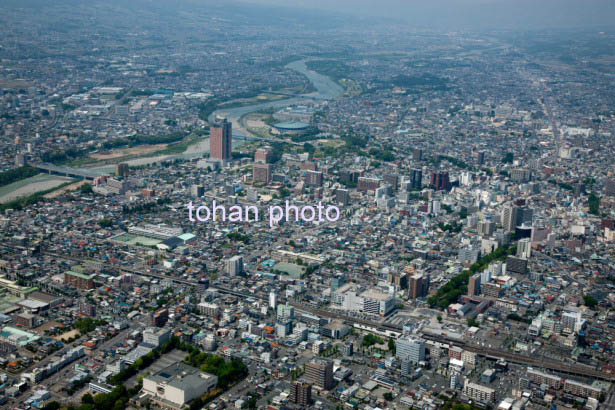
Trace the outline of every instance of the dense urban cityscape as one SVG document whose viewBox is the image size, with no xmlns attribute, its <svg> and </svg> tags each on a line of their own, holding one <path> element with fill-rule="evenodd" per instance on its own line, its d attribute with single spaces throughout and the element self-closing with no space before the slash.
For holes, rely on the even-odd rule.
<svg viewBox="0 0 615 410">
<path fill-rule="evenodd" d="M 418 29 L 392 19 L 252 3 L 196 1 L 5 1 L 0 12 L 0 408 L 57 410 L 174 409 L 419 409 L 432 410 L 615 409 L 615 93 L 615 32 L 604 29 L 464 30 Z"/>
</svg>

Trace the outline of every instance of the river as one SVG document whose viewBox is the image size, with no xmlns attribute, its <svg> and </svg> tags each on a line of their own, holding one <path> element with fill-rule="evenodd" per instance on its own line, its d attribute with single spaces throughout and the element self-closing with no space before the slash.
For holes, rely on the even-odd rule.
<svg viewBox="0 0 615 410">
<path fill-rule="evenodd" d="M 289 63 L 285 67 L 305 75 L 317 91 L 311 93 L 296 97 L 226 109 L 216 110 L 210 117 L 210 122 L 216 116 L 223 116 L 233 124 L 233 134 L 241 136 L 247 134 L 246 130 L 241 127 L 239 120 L 242 116 L 254 112 L 272 108 L 282 108 L 290 105 L 303 104 L 336 98 L 343 94 L 343 88 L 329 77 L 308 69 L 306 62 L 309 60 L 304 59 Z M 209 152 L 209 138 L 205 138 L 189 146 L 186 151 L 180 154 L 155 156 L 153 157 L 143 157 L 125 161 L 132 166 L 144 165 L 159 162 L 164 160 L 183 159 L 192 159 L 200 157 Z M 106 172 L 113 172 L 116 166 L 112 166 L 95 167 L 94 169 Z M 240 146 L 245 142 L 242 140 L 233 140 L 233 149 Z"/>
<path fill-rule="evenodd" d="M 235 125 L 239 118 L 246 114 L 270 108 L 280 108 L 296 104 L 304 104 L 311 101 L 331 99 L 338 97 L 343 93 L 343 88 L 328 77 L 308 69 L 306 65 L 306 60 L 298 60 L 285 66 L 306 76 L 316 89 L 316 91 L 302 96 L 250 105 L 226 109 L 217 110 L 210 116 L 210 120 L 217 115 L 225 117 Z"/>
</svg>

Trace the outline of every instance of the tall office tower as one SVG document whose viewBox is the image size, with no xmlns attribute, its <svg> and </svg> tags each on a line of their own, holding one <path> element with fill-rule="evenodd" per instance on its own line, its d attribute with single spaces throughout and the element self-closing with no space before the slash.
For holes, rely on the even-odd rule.
<svg viewBox="0 0 615 410">
<path fill-rule="evenodd" d="M 269 307 L 272 309 L 276 309 L 277 307 L 277 294 L 275 291 L 271 291 L 269 295 Z"/>
<path fill-rule="evenodd" d="M 451 189 L 451 185 L 448 172 L 435 172 L 432 174 L 430 187 L 436 191 L 441 190 L 449 191 Z"/>
<path fill-rule="evenodd" d="M 481 274 L 480 273 L 476 273 L 469 278 L 468 289 L 468 295 L 473 297 L 479 295 L 480 293 Z"/>
<path fill-rule="evenodd" d="M 478 233 L 479 235 L 484 236 L 490 236 L 493 234 L 494 230 L 495 227 L 493 222 L 491 221 L 486 220 L 478 223 L 478 228 L 477 226 Z"/>
<path fill-rule="evenodd" d="M 322 186 L 323 180 L 323 173 L 322 171 L 318 171 L 306 170 L 305 173 L 306 171 L 304 178 L 305 184 L 309 186 Z"/>
<path fill-rule="evenodd" d="M 197 185 L 195 184 L 191 186 L 191 196 L 194 197 L 201 197 L 204 195 L 205 189 L 203 185 Z"/>
<path fill-rule="evenodd" d="M 400 189 L 402 192 L 402 193 L 411 191 L 412 189 L 412 184 L 410 180 L 408 179 L 403 178 L 400 183 Z"/>
<path fill-rule="evenodd" d="M 308 382 L 321 389 L 330 390 L 333 386 L 333 362 L 328 360 L 314 360 L 306 364 L 305 377 Z"/>
<path fill-rule="evenodd" d="M 398 274 L 392 273 L 388 273 L 387 278 L 387 282 L 396 286 L 397 289 L 404 289 L 408 287 L 408 275 L 403 272 Z"/>
<path fill-rule="evenodd" d="M 389 184 L 392 188 L 395 192 L 398 188 L 399 182 L 399 176 L 396 174 L 385 174 L 383 178 L 385 182 L 385 183 Z"/>
<path fill-rule="evenodd" d="M 605 185 L 605 195 L 610 196 L 615 196 L 615 179 L 607 179 Z"/>
<path fill-rule="evenodd" d="M 266 147 L 260 148 L 257 149 L 254 156 L 254 161 L 257 163 L 269 163 L 271 160 L 273 155 L 273 151 L 271 147 L 267 146 Z"/>
<path fill-rule="evenodd" d="M 403 362 L 410 362 L 415 364 L 425 360 L 425 341 L 421 339 L 414 336 L 404 336 L 396 341 L 396 357 Z"/>
<path fill-rule="evenodd" d="M 531 255 L 531 240 L 527 238 L 526 238 L 519 240 L 517 244 L 517 257 L 527 259 L 529 259 Z"/>
<path fill-rule="evenodd" d="M 479 165 L 480 165 L 484 164 L 485 158 L 485 151 L 479 151 L 475 153 L 476 157 L 476 160 Z"/>
<path fill-rule="evenodd" d="M 422 189 L 422 181 L 423 177 L 422 170 L 420 169 L 412 169 L 411 178 L 411 185 L 412 189 L 418 189 L 418 190 Z"/>
<path fill-rule="evenodd" d="M 519 209 L 517 215 L 517 225 L 530 225 L 531 227 L 533 220 L 533 208 L 523 207 Z"/>
<path fill-rule="evenodd" d="M 337 189 L 335 192 L 336 198 L 336 202 L 342 205 L 348 205 L 350 201 L 350 194 L 348 190 L 346 189 Z"/>
<path fill-rule="evenodd" d="M 510 232 L 514 232 L 517 226 L 522 225 L 531 225 L 533 220 L 533 209 L 525 207 L 520 207 L 513 205 L 508 205 L 503 208 L 501 219 L 502 225 L 505 231 Z"/>
<path fill-rule="evenodd" d="M 381 180 L 377 178 L 363 177 L 358 177 L 358 181 L 357 190 L 364 191 L 372 190 L 374 191 L 380 186 L 381 182 Z"/>
<path fill-rule="evenodd" d="M 119 177 L 124 177 L 128 176 L 129 172 L 129 165 L 126 163 L 117 163 L 116 166 L 115 171 L 115 175 Z"/>
<path fill-rule="evenodd" d="M 157 327 L 163 327 L 166 323 L 168 321 L 169 313 L 168 309 L 161 309 L 157 311 L 153 314 L 152 320 L 152 324 Z"/>
<path fill-rule="evenodd" d="M 484 270 L 480 273 L 480 280 L 481 284 L 485 284 L 489 282 L 491 279 L 492 275 L 495 276 L 499 276 L 499 275 L 501 271 L 501 262 L 499 263 L 500 267 L 497 271 L 497 274 L 495 274 L 490 270 L 491 268 L 492 269 L 496 270 L 490 266 L 490 269 L 488 269 Z"/>
<path fill-rule="evenodd" d="M 277 317 L 283 319 L 288 319 L 293 320 L 295 317 L 295 308 L 287 303 L 285 304 L 281 304 L 277 306 Z"/>
<path fill-rule="evenodd" d="M 211 126 L 210 135 L 210 157 L 213 159 L 223 161 L 229 161 L 232 156 L 232 124 L 225 119 L 216 122 Z"/>
<path fill-rule="evenodd" d="M 501 219 L 502 225 L 505 231 L 510 232 L 514 232 L 517 225 L 518 216 L 518 212 L 519 208 L 513 205 L 506 205 L 503 210 Z"/>
<path fill-rule="evenodd" d="M 226 260 L 226 272 L 231 276 L 235 276 L 239 275 L 244 272 L 243 271 L 243 257 L 238 255 Z"/>
<path fill-rule="evenodd" d="M 340 182 L 344 182 L 357 183 L 360 175 L 360 172 L 358 171 L 340 170 L 338 174 L 339 176 L 339 180 Z"/>
<path fill-rule="evenodd" d="M 422 160 L 423 156 L 423 152 L 422 149 L 416 148 L 413 151 L 413 159 L 418 161 Z"/>
<path fill-rule="evenodd" d="M 272 165 L 264 163 L 254 163 L 253 166 L 253 182 L 262 182 L 267 183 L 271 182 L 272 178 Z"/>
<path fill-rule="evenodd" d="M 352 356 L 354 352 L 354 346 L 352 342 L 348 342 L 341 345 L 341 353 L 345 356 Z"/>
<path fill-rule="evenodd" d="M 295 404 L 302 406 L 308 406 L 311 402 L 311 390 L 312 386 L 310 384 L 299 381 L 291 383 L 290 395 L 289 396 L 289 401 Z"/>
<path fill-rule="evenodd" d="M 531 171 L 528 169 L 521 168 L 517 168 L 510 171 L 510 177 L 512 181 L 519 182 L 528 182 L 532 179 Z"/>
<path fill-rule="evenodd" d="M 460 184 L 464 186 L 470 185 L 472 183 L 473 179 L 472 173 L 468 172 L 462 172 L 460 178 Z"/>
<path fill-rule="evenodd" d="M 412 299 L 416 299 L 422 297 L 427 296 L 429 291 L 430 281 L 430 276 L 426 274 L 415 274 L 409 278 L 409 297 Z"/>
</svg>

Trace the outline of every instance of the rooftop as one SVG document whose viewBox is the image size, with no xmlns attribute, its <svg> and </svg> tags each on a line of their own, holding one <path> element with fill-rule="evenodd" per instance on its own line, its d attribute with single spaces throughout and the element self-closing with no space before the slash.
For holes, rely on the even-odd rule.
<svg viewBox="0 0 615 410">
<path fill-rule="evenodd" d="M 71 271 L 66 271 L 65 274 L 66 274 L 84 279 L 90 280 L 88 279 L 93 279 L 95 275 L 89 275 L 77 272 Z"/>
<path fill-rule="evenodd" d="M 274 127 L 279 129 L 298 130 L 307 128 L 311 125 L 310 124 L 303 122 L 282 122 L 274 124 Z"/>
<path fill-rule="evenodd" d="M 196 368 L 181 362 L 177 362 L 161 370 L 157 373 L 147 378 L 157 383 L 164 383 L 179 389 L 185 389 L 196 388 L 204 382 L 202 381 L 216 376 L 205 373 Z"/>
</svg>

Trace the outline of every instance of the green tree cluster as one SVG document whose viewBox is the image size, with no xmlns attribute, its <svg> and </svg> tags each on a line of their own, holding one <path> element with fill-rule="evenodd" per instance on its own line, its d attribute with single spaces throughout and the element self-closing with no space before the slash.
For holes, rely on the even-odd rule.
<svg viewBox="0 0 615 410">
<path fill-rule="evenodd" d="M 372 334 L 368 334 L 363 337 L 362 342 L 362 346 L 365 347 L 370 347 L 376 344 L 382 344 L 383 340 L 379 337 Z"/>
<path fill-rule="evenodd" d="M 41 172 L 36 168 L 27 165 L 21 167 L 2 172 L 0 172 L 0 186 L 4 186 L 39 174 Z"/>
<path fill-rule="evenodd" d="M 75 322 L 74 327 L 79 330 L 81 334 L 85 334 L 93 331 L 99 326 L 103 326 L 107 324 L 107 322 L 103 320 L 96 320 L 92 318 L 88 317 L 86 318 L 80 319 Z"/>
<path fill-rule="evenodd" d="M 176 132 L 169 135 L 133 135 L 104 142 L 101 146 L 105 149 L 111 149 L 121 147 L 132 147 L 140 145 L 161 144 L 167 144 L 180 141 L 184 138 L 184 134 L 180 132 Z"/>
<path fill-rule="evenodd" d="M 444 309 L 457 301 L 459 297 L 467 292 L 467 286 L 470 276 L 486 268 L 488 264 L 496 260 L 501 260 L 516 252 L 516 247 L 511 247 L 505 246 L 497 249 L 481 258 L 468 269 L 453 278 L 439 289 L 436 293 L 428 298 L 427 301 L 431 307 L 438 307 Z"/>
<path fill-rule="evenodd" d="M 171 203 L 171 198 L 159 198 L 155 201 L 147 202 L 131 206 L 123 205 L 122 208 L 122 213 L 126 214 L 130 214 L 137 213 L 141 214 L 157 212 L 159 210 L 165 205 Z"/>
<path fill-rule="evenodd" d="M 593 193 L 590 193 L 588 197 L 588 205 L 590 214 L 597 215 L 599 215 L 600 202 L 600 198 Z"/>
</svg>

